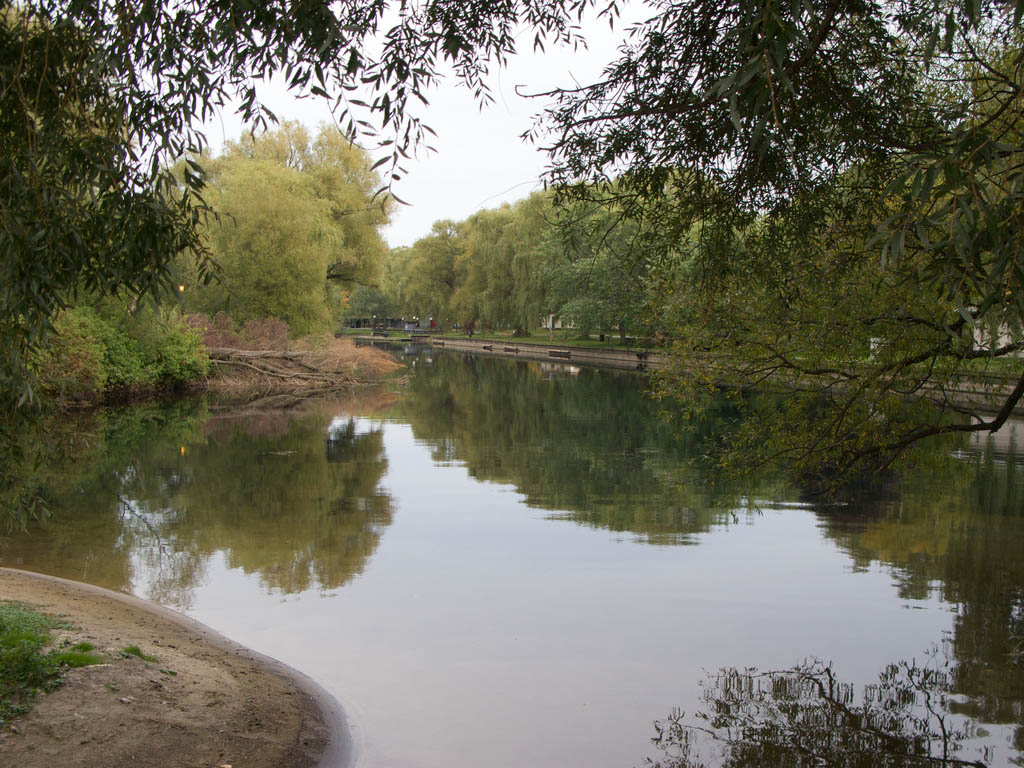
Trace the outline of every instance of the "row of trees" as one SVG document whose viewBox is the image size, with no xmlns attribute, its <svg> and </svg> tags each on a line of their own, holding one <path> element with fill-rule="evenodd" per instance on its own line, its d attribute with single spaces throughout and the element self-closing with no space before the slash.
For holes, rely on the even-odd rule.
<svg viewBox="0 0 1024 768">
<path fill-rule="evenodd" d="M 659 284 L 644 256 L 634 253 L 640 226 L 616 212 L 592 205 L 575 211 L 559 208 L 552 193 L 537 193 L 512 205 L 481 211 L 461 222 L 436 221 L 430 234 L 409 247 L 392 250 L 379 285 L 353 289 L 347 311 L 348 317 L 432 317 L 440 326 L 512 331 L 515 336 L 526 335 L 553 315 L 585 336 L 593 330 L 616 330 L 624 340 L 627 334 L 645 333 L 660 321 L 655 295 Z"/>
<path fill-rule="evenodd" d="M 628 259 L 616 258 L 619 270 L 641 281 L 649 269 L 679 332 L 678 361 L 661 393 L 699 411 L 708 381 L 777 382 L 798 393 L 784 408 L 752 409 L 736 444 L 757 459 L 816 474 L 889 464 L 920 439 L 947 433 L 997 429 L 1024 394 L 1024 373 L 1011 365 L 1016 383 L 994 405 L 995 415 L 958 406 L 951 396 L 939 412 L 906 402 L 908 395 L 937 391 L 941 399 L 958 375 L 1021 351 L 1024 287 L 1022 257 L 1024 53 L 1021 0 L 762 3 L 756 0 L 697 3 L 664 0 L 634 29 L 598 81 L 554 93 L 534 135 L 551 148 L 548 180 L 562 198 L 636 225 Z M 173 162 L 186 155 L 202 158 L 205 141 L 192 125 L 235 96 L 248 123 L 266 122 L 255 92 L 259 79 L 281 71 L 293 90 L 330 99 L 348 136 L 379 134 L 389 181 L 401 177 L 403 160 L 427 134 L 415 106 L 444 71 L 451 71 L 486 102 L 488 70 L 516 50 L 516 30 L 529 29 L 535 45 L 578 40 L 577 19 L 592 3 L 533 0 L 468 7 L 458 0 L 436 0 L 388 14 L 389 2 L 291 2 L 247 8 L 228 1 L 183 6 L 101 0 L 65 3 L 0 4 L 0 189 L 0 250 L 5 256 L 0 274 L 0 438 L 5 464 L 19 460 L 15 444 L 35 389 L 30 360 L 81 285 L 100 294 L 150 295 L 173 285 L 179 254 L 194 253 L 200 278 L 210 272 L 210 252 L 201 235 L 208 212 L 202 159 L 173 173 Z M 413 252 L 435 249 L 453 264 L 435 283 L 449 288 L 444 311 L 484 319 L 472 287 L 456 299 L 457 280 L 507 298 L 500 274 L 458 265 L 444 227 Z M 308 217 L 319 225 L 333 218 L 318 182 L 287 178 L 300 199 L 324 204 Z M 224 171 L 224 203 L 243 190 L 246 174 Z M 1009 330 L 978 346 L 979 329 Z M 501 238 L 487 238 L 485 251 L 502 254 Z M 599 8 L 614 24 L 618 8 L 614 1 Z M 532 313 L 528 300 L 514 299 L 519 314 Z"/>
</svg>

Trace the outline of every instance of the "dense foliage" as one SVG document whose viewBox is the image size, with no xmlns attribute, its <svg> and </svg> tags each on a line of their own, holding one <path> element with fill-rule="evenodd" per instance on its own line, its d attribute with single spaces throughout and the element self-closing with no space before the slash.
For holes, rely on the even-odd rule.
<svg viewBox="0 0 1024 768">
<path fill-rule="evenodd" d="M 372 198 L 380 181 L 366 152 L 345 139 L 332 127 L 324 126 L 312 137 L 302 125 L 290 122 L 257 136 L 250 134 L 228 145 L 221 157 L 206 161 L 208 201 L 219 213 L 202 231 L 217 269 L 217 280 L 206 282 L 187 260 L 179 260 L 184 306 L 189 311 L 213 315 L 226 310 L 239 324 L 253 318 L 272 317 L 285 321 L 297 337 L 331 330 L 341 311 L 344 287 L 376 281 L 386 249 L 379 230 L 388 220 L 389 201 Z"/>
<path fill-rule="evenodd" d="M 65 311 L 56 320 L 56 335 L 37 357 L 43 389 L 61 400 L 97 402 L 106 395 L 139 389 L 168 388 L 201 379 L 208 372 L 208 363 L 201 338 L 195 330 L 188 326 L 176 309 L 143 306 L 131 312 L 113 302 L 97 306 L 81 305 Z"/>
<path fill-rule="evenodd" d="M 1021 215 L 1022 3 L 940 0 L 687 3 L 657 0 L 598 82 L 547 95 L 556 102 L 535 133 L 553 148 L 549 179 L 565 199 L 600 205 L 629 222 L 628 245 L 592 251 L 591 284 L 602 297 L 625 280 L 657 287 L 679 339 L 678 364 L 662 393 L 699 411 L 706 381 L 736 382 L 756 375 L 805 393 L 784 409 L 762 408 L 737 446 L 820 477 L 892 462 L 919 439 L 946 432 L 995 429 L 1024 394 L 1019 364 L 1011 391 L 962 417 L 950 402 L 948 383 L 983 362 L 1020 353 L 1024 297 Z M 498 4 L 293 1 L 248 5 L 225 1 L 176 3 L 39 0 L 0 6 L 0 113 L 2 216 L 0 439 L 6 464 L 20 461 L 15 437 L 34 389 L 28 360 L 80 286 L 101 294 L 150 294 L 169 284 L 172 260 L 183 251 L 205 252 L 197 236 L 205 208 L 198 164 L 173 175 L 170 163 L 205 146 L 193 125 L 234 97 L 247 123 L 267 121 L 255 91 L 260 79 L 279 72 L 298 93 L 332 97 L 338 121 L 349 136 L 380 134 L 389 184 L 401 176 L 403 158 L 430 135 L 414 107 L 449 68 L 485 102 L 487 71 L 516 49 L 516 32 L 525 28 L 534 45 L 577 39 L 574 23 L 591 4 L 585 0 L 526 0 Z M 485 304 L 477 300 L 475 262 L 458 263 L 451 232 L 435 232 L 438 256 L 425 291 L 437 316 L 519 324 L 537 310 L 536 292 L 517 297 L 507 278 L 523 270 L 501 234 L 471 247 L 502 268 L 486 275 Z M 583 323 L 626 322 L 601 317 L 605 301 L 568 302 Z M 905 408 L 906 397 L 932 393 L 944 409 Z M 483 318 L 501 299 L 515 310 Z M 353 277 L 344 256 L 334 263 L 342 277 Z M 480 229 L 511 231 L 504 223 L 480 221 Z M 619 12 L 615 0 L 600 10 L 613 22 Z M 469 291 L 455 290 L 460 268 Z"/>
<path fill-rule="evenodd" d="M 594 331 L 617 331 L 624 341 L 627 335 L 647 335 L 658 328 L 662 317 L 655 302 L 658 286 L 666 277 L 655 278 L 651 262 L 634 250 L 641 224 L 617 211 L 594 206 L 584 210 L 567 212 L 555 206 L 551 193 L 537 193 L 515 204 L 478 212 L 462 222 L 436 221 L 431 233 L 409 247 L 394 250 L 379 291 L 351 304 L 348 316 L 431 317 L 440 326 L 512 331 L 513 335 L 522 336 L 554 319 L 582 338 Z"/>
</svg>

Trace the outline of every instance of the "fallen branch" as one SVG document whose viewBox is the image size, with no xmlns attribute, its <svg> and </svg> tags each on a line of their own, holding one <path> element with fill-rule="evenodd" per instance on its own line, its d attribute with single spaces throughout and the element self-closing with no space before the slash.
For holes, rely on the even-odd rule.
<svg viewBox="0 0 1024 768">
<path fill-rule="evenodd" d="M 370 348 L 358 348 L 348 339 L 330 339 L 318 344 L 299 342 L 291 345 L 286 349 L 239 349 L 221 346 L 208 348 L 207 353 L 215 373 L 207 382 L 208 389 L 236 394 L 257 392 L 262 396 L 277 394 L 293 395 L 349 389 L 356 385 L 377 382 L 401 366 L 386 353 Z"/>
</svg>

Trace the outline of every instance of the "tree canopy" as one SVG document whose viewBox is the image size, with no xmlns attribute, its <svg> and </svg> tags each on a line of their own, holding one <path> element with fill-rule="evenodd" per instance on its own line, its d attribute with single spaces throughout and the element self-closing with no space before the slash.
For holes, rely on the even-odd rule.
<svg viewBox="0 0 1024 768">
<path fill-rule="evenodd" d="M 1022 2 L 817 0 L 768 5 L 753 0 L 695 3 L 655 0 L 649 20 L 632 28 L 618 58 L 595 83 L 545 95 L 555 102 L 532 136 L 551 147 L 550 181 L 567 199 L 610 200 L 641 226 L 644 259 L 656 264 L 688 237 L 688 284 L 686 312 L 734 358 L 764 362 L 821 394 L 841 412 L 885 413 L 872 404 L 879 394 L 922 389 L 912 383 L 934 362 L 942 375 L 969 367 L 980 350 L 990 359 L 1016 354 L 1024 302 L 1021 233 Z M 32 378 L 25 360 L 47 332 L 54 313 L 80 285 L 107 292 L 151 293 L 167 285 L 171 260 L 182 251 L 204 252 L 196 233 L 205 210 L 199 165 L 177 178 L 169 170 L 174 161 L 206 146 L 197 124 L 234 98 L 245 121 L 258 126 L 272 118 L 257 99 L 257 83 L 278 72 L 297 93 L 330 98 L 346 138 L 376 136 L 390 184 L 402 176 L 404 159 L 431 135 L 422 120 L 428 88 L 450 72 L 487 102 L 487 74 L 517 49 L 517 33 L 535 46 L 579 42 L 577 23 L 589 8 L 615 23 L 619 5 L 576 0 L 538 0 L 477 4 L 448 0 L 417 3 L 297 0 L 247 5 L 224 1 L 175 3 L 37 0 L 2 6 L 0 73 L 3 207 L 0 246 L 5 254 L 0 313 L 5 434 L 12 434 L 22 405 L 32 398 Z M 780 317 L 834 272 L 891 282 L 884 313 L 905 345 L 879 370 L 856 360 L 856 407 L 812 371 L 836 369 L 836 359 L 808 364 L 809 345 L 779 354 L 760 342 L 733 353 L 727 345 L 747 337 L 721 302 L 746 269 Z M 922 416 L 881 422 L 882 450 L 848 440 L 844 417 L 822 438 L 840 447 L 828 462 L 843 469 L 869 459 L 886 463 L 920 437 L 948 431 L 995 428 L 1009 411 L 1002 407 L 992 419 L 977 411 L 968 423 Z M 980 328 L 1008 329 L 1012 341 L 969 346 L 962 341 Z M 693 379 L 681 374 L 667 391 L 689 394 Z M 807 328 L 780 324 L 785 339 L 800 338 Z M 1002 405 L 1012 407 L 1024 392 L 1023 377 Z M 917 341 L 914 333 L 930 326 L 935 334 Z"/>
<path fill-rule="evenodd" d="M 660 392 L 693 412 L 704 406 L 708 383 L 787 391 L 784 403 L 744 398 L 750 417 L 725 450 L 723 464 L 776 462 L 831 484 L 830 477 L 894 462 L 918 440 L 936 435 L 998 428 L 1024 393 L 1022 369 L 1024 298 L 1021 214 L 1024 186 L 1021 122 L 1024 75 L 1020 4 L 916 2 L 761 5 L 738 0 L 719 4 L 657 3 L 654 17 L 634 29 L 619 58 L 594 85 L 548 94 L 557 100 L 536 134 L 553 133 L 550 177 L 568 199 L 610 204 L 649 224 L 642 249 L 648 261 L 682 251 L 685 278 L 665 281 L 662 300 L 673 312 L 676 361 Z M 974 374 L 995 368 L 1012 376 L 1009 386 L 991 394 Z M 965 407 L 955 391 L 967 387 L 978 403 Z"/>
<path fill-rule="evenodd" d="M 366 152 L 342 138 L 332 126 L 322 126 L 314 137 L 299 123 L 285 122 L 277 129 L 255 135 L 251 133 L 228 145 L 220 157 L 205 161 L 206 199 L 219 216 L 210 218 L 202 232 L 217 270 L 217 280 L 205 283 L 187 258 L 178 260 L 184 273 L 184 302 L 186 309 L 212 315 L 225 310 L 238 322 L 270 316 L 286 321 L 295 336 L 329 332 L 341 311 L 341 298 L 327 281 L 349 287 L 377 282 L 387 248 L 379 229 L 387 222 L 390 200 L 372 197 L 380 181 Z"/>
</svg>

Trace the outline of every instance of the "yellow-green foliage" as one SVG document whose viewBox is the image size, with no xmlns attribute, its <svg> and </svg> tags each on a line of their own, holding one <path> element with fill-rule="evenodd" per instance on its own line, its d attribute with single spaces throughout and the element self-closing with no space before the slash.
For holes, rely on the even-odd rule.
<svg viewBox="0 0 1024 768">
<path fill-rule="evenodd" d="M 210 242 L 222 272 L 222 281 L 187 297 L 191 306 L 211 314 L 228 307 L 233 317 L 242 322 L 249 318 L 271 316 L 285 320 L 297 336 L 327 331 L 330 323 L 325 280 L 333 243 L 325 205 L 316 198 L 311 180 L 296 170 L 264 160 L 226 162 L 221 168 L 209 202 L 222 214 L 219 222 L 211 225 L 209 233 Z"/>
<path fill-rule="evenodd" d="M 379 180 L 366 153 L 343 138 L 334 127 L 323 127 L 314 140 L 298 123 L 285 123 L 280 129 L 257 137 L 247 136 L 230 145 L 221 157 L 205 163 L 210 172 L 208 200 L 219 216 L 210 222 L 205 233 L 219 268 L 219 280 L 206 285 L 189 277 L 184 278 L 186 308 L 212 316 L 225 309 L 240 324 L 251 318 L 274 317 L 286 321 L 295 337 L 327 332 L 343 307 L 339 291 L 329 290 L 327 280 L 367 284 L 375 281 L 387 250 L 378 230 L 387 220 L 387 204 L 371 200 Z"/>
</svg>

